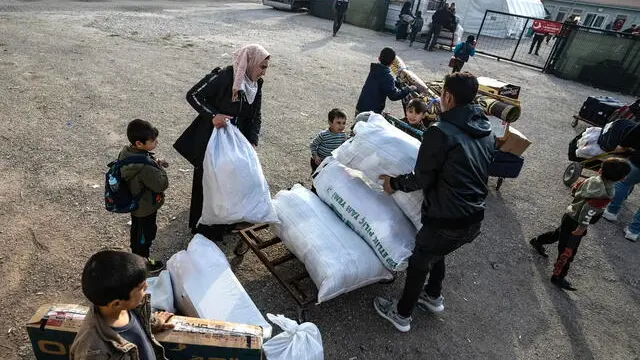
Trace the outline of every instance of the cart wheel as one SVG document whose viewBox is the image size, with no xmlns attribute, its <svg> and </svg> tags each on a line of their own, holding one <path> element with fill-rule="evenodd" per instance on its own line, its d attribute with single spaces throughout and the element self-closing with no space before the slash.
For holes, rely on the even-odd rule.
<svg viewBox="0 0 640 360">
<path fill-rule="evenodd" d="M 496 187 L 496 191 L 499 191 L 504 181 L 504 179 L 505 178 L 499 177 L 497 181 Z"/>
<path fill-rule="evenodd" d="M 578 124 L 578 119 L 574 117 L 571 123 L 571 126 L 575 128 Z"/>
<path fill-rule="evenodd" d="M 307 309 L 302 308 L 298 308 L 298 322 L 301 323 L 306 322 L 308 319 L 308 313 Z"/>
<path fill-rule="evenodd" d="M 563 175 L 563 182 L 566 186 L 570 186 L 574 184 L 580 177 L 581 176 L 582 168 L 581 164 L 576 162 L 574 162 L 567 166 L 567 167 Z"/>
<path fill-rule="evenodd" d="M 234 250 L 234 254 L 237 256 L 242 256 L 246 254 L 249 249 L 249 247 L 244 241 L 240 240 L 238 244 L 236 246 Z"/>
</svg>

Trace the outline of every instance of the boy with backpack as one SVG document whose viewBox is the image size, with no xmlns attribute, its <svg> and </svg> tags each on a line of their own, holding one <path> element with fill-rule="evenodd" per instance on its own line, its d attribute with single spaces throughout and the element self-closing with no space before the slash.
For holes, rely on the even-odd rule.
<svg viewBox="0 0 640 360">
<path fill-rule="evenodd" d="M 469 60 L 469 57 L 475 55 L 475 37 L 470 34 L 465 42 L 461 42 L 457 44 L 454 50 L 454 55 L 450 61 L 450 67 L 452 67 L 452 73 L 460 72 L 465 63 Z"/>
<path fill-rule="evenodd" d="M 544 245 L 558 242 L 558 254 L 551 277 L 551 282 L 560 288 L 571 291 L 576 290 L 566 278 L 568 272 L 582 239 L 587 233 L 587 227 L 599 220 L 615 193 L 614 183 L 625 178 L 630 171 L 630 165 L 621 158 L 610 158 L 603 161 L 598 175 L 576 182 L 572 187 L 572 194 L 574 198 L 562 218 L 560 226 L 554 230 L 537 236 L 529 241 L 530 245 L 543 257 L 548 257 Z"/>
<path fill-rule="evenodd" d="M 131 212 L 130 246 L 133 253 L 147 259 L 149 271 L 153 273 L 160 271 L 163 267 L 163 263 L 149 258 L 150 248 L 156 236 L 157 228 L 156 221 L 157 211 L 164 203 L 164 192 L 168 187 L 168 178 L 164 168 L 168 167 L 168 162 L 161 160 L 157 160 L 152 152 L 157 145 L 158 130 L 148 122 L 140 119 L 135 119 L 128 124 L 127 135 L 130 145 L 123 148 L 119 154 L 117 161 L 109 165 L 110 169 L 107 178 L 106 204 L 107 210 L 114 212 Z"/>
</svg>

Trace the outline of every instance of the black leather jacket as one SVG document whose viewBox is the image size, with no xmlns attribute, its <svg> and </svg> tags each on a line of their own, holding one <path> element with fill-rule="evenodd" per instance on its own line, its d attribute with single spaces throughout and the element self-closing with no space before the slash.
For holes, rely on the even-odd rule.
<svg viewBox="0 0 640 360">
<path fill-rule="evenodd" d="M 493 160 L 495 145 L 495 139 L 491 132 L 490 123 L 478 105 L 466 105 L 457 107 L 441 114 L 440 119 L 426 129 L 424 133 L 414 172 L 391 179 L 391 186 L 396 190 L 407 192 L 423 189 L 424 199 L 422 210 L 422 222 L 438 228 L 459 228 L 479 223 L 484 219 L 485 199 L 487 195 L 488 167 Z"/>
</svg>

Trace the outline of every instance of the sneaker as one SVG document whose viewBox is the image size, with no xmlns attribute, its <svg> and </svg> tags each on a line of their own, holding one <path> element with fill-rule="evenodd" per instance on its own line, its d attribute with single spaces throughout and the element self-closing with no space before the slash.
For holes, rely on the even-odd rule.
<svg viewBox="0 0 640 360">
<path fill-rule="evenodd" d="M 631 232 L 628 227 L 625 227 L 624 232 L 625 230 L 625 238 L 630 241 L 635 242 L 637 241 L 640 235 L 640 234 Z"/>
<path fill-rule="evenodd" d="M 569 291 L 576 291 L 577 289 L 573 287 L 571 283 L 564 278 L 556 277 L 557 276 L 552 276 L 551 278 L 551 282 L 558 287 Z"/>
<path fill-rule="evenodd" d="M 374 307 L 379 315 L 384 318 L 391 322 L 399 331 L 404 332 L 408 332 L 410 329 L 410 323 L 412 319 L 411 317 L 404 317 L 400 316 L 397 312 L 397 300 L 387 300 L 381 297 L 376 297 L 374 300 Z"/>
<path fill-rule="evenodd" d="M 602 215 L 603 218 L 609 221 L 613 222 L 617 221 L 617 219 L 618 215 L 610 212 L 607 210 L 605 210 Z"/>
<path fill-rule="evenodd" d="M 164 267 L 163 261 L 155 260 L 148 258 L 147 261 L 147 266 L 150 273 L 153 274 L 160 272 Z"/>
<path fill-rule="evenodd" d="M 537 243 L 537 236 L 536 238 L 532 238 L 529 242 L 532 247 L 542 256 L 546 258 L 548 256 L 542 244 Z"/>
<path fill-rule="evenodd" d="M 431 297 L 423 290 L 420 295 L 418 302 L 418 306 L 424 310 L 427 310 L 433 313 L 439 313 L 444 311 L 444 297 L 441 295 L 436 298 Z"/>
</svg>

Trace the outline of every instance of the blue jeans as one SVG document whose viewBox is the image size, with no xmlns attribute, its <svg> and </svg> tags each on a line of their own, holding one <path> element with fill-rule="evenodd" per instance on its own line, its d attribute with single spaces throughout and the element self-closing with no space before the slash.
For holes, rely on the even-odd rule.
<svg viewBox="0 0 640 360">
<path fill-rule="evenodd" d="M 630 163 L 631 171 L 629 174 L 624 180 L 620 181 L 615 184 L 615 195 L 608 207 L 607 211 L 613 214 L 617 214 L 619 213 L 623 203 L 628 196 L 633 186 L 640 183 L 640 168 Z M 629 231 L 635 234 L 640 233 L 640 209 L 638 209 L 633 218 L 632 222 L 629 226 Z"/>
</svg>

